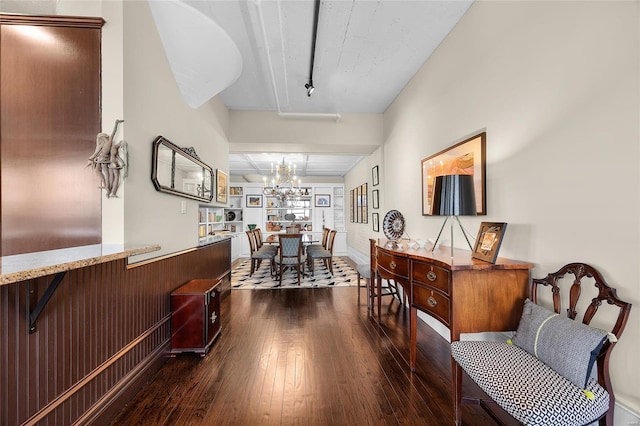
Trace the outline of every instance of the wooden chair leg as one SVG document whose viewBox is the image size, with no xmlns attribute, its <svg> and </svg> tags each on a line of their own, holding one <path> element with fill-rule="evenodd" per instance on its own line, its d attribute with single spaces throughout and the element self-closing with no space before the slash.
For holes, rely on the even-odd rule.
<svg viewBox="0 0 640 426">
<path fill-rule="evenodd" d="M 462 368 L 452 357 L 451 361 L 452 365 L 453 381 L 452 379 L 453 384 L 454 414 L 455 425 L 460 426 L 462 425 Z"/>
<path fill-rule="evenodd" d="M 358 305 L 360 305 L 360 300 L 361 286 L 361 282 L 360 284 L 361 277 L 359 273 L 357 273 L 357 283 L 358 301 Z"/>
</svg>

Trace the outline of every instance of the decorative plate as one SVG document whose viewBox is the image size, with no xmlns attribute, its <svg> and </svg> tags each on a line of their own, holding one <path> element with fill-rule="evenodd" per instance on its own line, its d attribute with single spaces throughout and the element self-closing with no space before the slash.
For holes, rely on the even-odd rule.
<svg viewBox="0 0 640 426">
<path fill-rule="evenodd" d="M 235 212 L 231 211 L 229 212 L 227 212 L 227 221 L 234 221 L 236 217 Z"/>
<path fill-rule="evenodd" d="M 396 241 L 400 239 L 404 233 L 405 227 L 405 221 L 403 215 L 397 210 L 390 210 L 385 216 L 383 222 L 383 230 L 385 235 L 388 239 L 392 241 Z"/>
<path fill-rule="evenodd" d="M 284 215 L 285 220 L 292 221 L 294 221 L 296 217 L 295 214 L 291 213 L 288 213 Z"/>
</svg>

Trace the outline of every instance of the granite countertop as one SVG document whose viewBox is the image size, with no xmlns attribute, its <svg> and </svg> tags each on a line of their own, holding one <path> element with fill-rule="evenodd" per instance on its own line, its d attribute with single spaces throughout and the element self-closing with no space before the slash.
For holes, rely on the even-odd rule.
<svg viewBox="0 0 640 426">
<path fill-rule="evenodd" d="M 91 245 L 8 256 L 0 257 L 0 285 L 8 284 L 80 268 L 159 250 L 160 245 L 134 245 L 112 244 L 98 244 Z"/>
</svg>

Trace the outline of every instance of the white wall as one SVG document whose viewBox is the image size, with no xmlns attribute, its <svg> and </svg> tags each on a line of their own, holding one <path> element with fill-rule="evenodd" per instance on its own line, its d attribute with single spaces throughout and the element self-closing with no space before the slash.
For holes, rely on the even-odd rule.
<svg viewBox="0 0 640 426">
<path fill-rule="evenodd" d="M 130 166 L 125 198 L 125 239 L 127 243 L 159 243 L 162 247 L 161 253 L 155 252 L 152 256 L 178 251 L 196 246 L 198 242 L 198 201 L 156 192 L 151 181 L 151 148 L 154 138 L 161 135 L 180 147 L 194 146 L 201 160 L 214 168 L 228 172 L 228 145 L 226 137 L 228 122 L 228 112 L 225 106 L 216 98 L 195 110 L 187 106 L 180 93 L 168 63 L 147 1 L 124 2 L 124 113 L 126 124 L 126 136 L 129 146 Z M 186 214 L 181 213 L 182 202 L 187 204 Z"/>
<path fill-rule="evenodd" d="M 273 112 L 245 111 L 230 110 L 229 140 L 232 152 L 265 152 L 266 143 L 270 152 L 302 152 L 360 154 L 370 154 L 382 144 L 382 130 L 383 118 L 382 114 L 343 114 L 339 120 L 319 118 L 295 118 L 283 117 Z"/>
<path fill-rule="evenodd" d="M 369 238 L 384 238 L 382 231 L 382 227 L 383 219 L 387 210 L 385 208 L 385 199 L 386 187 L 390 191 L 395 191 L 399 189 L 384 185 L 386 173 L 397 174 L 397 170 L 387 170 L 383 154 L 383 148 L 381 147 L 357 164 L 345 177 L 345 200 L 347 235 L 347 244 L 349 248 L 349 254 L 352 259 L 358 263 L 368 262 L 369 250 Z M 350 221 L 350 213 L 349 204 L 350 191 L 355 189 L 364 183 L 367 183 L 368 188 L 367 200 L 368 198 L 368 223 L 354 223 Z M 376 189 L 379 191 L 380 197 L 379 209 L 373 209 L 371 192 Z M 372 168 L 378 165 L 379 179 L 379 184 L 374 187 L 372 180 Z M 379 213 L 379 232 L 373 232 L 372 213 Z M 405 173 L 405 169 L 399 173 Z"/>
<path fill-rule="evenodd" d="M 599 269 L 621 298 L 636 304 L 624 334 L 611 357 L 612 378 L 618 402 L 640 413 L 640 395 L 637 391 L 640 373 L 636 359 L 640 348 L 640 322 L 637 315 L 640 304 L 640 208 L 640 165 L 639 2 L 476 2 L 384 115 L 382 210 L 399 209 L 406 217 L 408 233 L 414 238 L 435 237 L 443 219 L 421 216 L 420 160 L 479 131 L 487 130 L 487 216 L 463 219 L 474 235 L 481 221 L 503 221 L 509 223 L 500 255 L 534 262 L 533 276 L 543 276 L 572 261 L 588 262 Z M 362 182 L 373 164 L 362 164 L 345 177 L 346 190 Z M 367 252 L 366 240 L 360 231 L 363 225 L 350 225 L 349 242 L 359 251 Z M 465 240 L 458 234 L 455 245 L 462 248 Z"/>
</svg>

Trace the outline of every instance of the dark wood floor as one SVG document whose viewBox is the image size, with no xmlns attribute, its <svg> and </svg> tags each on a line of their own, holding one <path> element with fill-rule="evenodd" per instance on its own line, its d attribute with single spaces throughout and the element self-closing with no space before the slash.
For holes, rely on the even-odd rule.
<svg viewBox="0 0 640 426">
<path fill-rule="evenodd" d="M 155 377 L 115 419 L 112 425 L 388 425 L 453 425 L 451 399 L 449 344 L 421 321 L 418 328 L 418 361 L 416 373 L 411 374 L 408 364 L 409 343 L 408 328 L 408 310 L 389 298 L 384 298 L 383 323 L 379 324 L 368 315 L 364 294 L 359 306 L 355 286 L 329 289 L 257 290 L 235 290 L 222 302 L 223 330 L 206 358 L 184 354 L 168 360 Z M 475 406 L 464 406 L 465 425 L 494 425 L 490 418 Z"/>
</svg>

